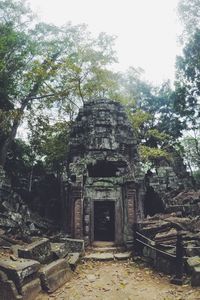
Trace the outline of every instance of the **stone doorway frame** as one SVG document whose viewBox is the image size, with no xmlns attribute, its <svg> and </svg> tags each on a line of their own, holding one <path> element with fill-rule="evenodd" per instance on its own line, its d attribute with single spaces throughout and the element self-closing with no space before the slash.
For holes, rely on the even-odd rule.
<svg viewBox="0 0 200 300">
<path fill-rule="evenodd" d="M 113 241 L 116 245 L 120 245 L 123 244 L 122 223 L 122 212 L 118 204 L 119 203 L 118 199 L 92 199 L 91 204 L 91 225 L 90 232 L 91 240 L 91 244 L 95 242 L 94 237 L 94 208 L 95 202 L 101 201 L 102 202 L 107 202 L 111 201 L 114 202 L 114 213 L 115 217 L 114 224 L 114 232 L 115 240 Z"/>
</svg>

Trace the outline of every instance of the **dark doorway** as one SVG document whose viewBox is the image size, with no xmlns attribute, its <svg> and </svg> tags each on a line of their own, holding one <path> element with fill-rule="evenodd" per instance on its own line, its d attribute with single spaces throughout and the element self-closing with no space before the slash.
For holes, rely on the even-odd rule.
<svg viewBox="0 0 200 300">
<path fill-rule="evenodd" d="M 144 211 L 145 217 L 150 216 L 152 216 L 158 213 L 163 213 L 164 211 L 164 207 L 161 199 L 157 193 L 156 193 L 152 187 L 148 187 L 145 195 L 144 202 Z"/>
<path fill-rule="evenodd" d="M 115 205 L 114 201 L 95 201 L 94 204 L 94 240 L 97 241 L 114 241 L 115 239 Z"/>
</svg>

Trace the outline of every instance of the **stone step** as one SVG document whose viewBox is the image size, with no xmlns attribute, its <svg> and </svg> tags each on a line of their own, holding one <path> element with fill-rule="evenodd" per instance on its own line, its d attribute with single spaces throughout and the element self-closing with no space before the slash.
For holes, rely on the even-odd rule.
<svg viewBox="0 0 200 300">
<path fill-rule="evenodd" d="M 125 248 L 121 247 L 92 247 L 91 250 L 92 252 L 107 253 L 114 253 L 121 252 L 125 252 Z"/>
<path fill-rule="evenodd" d="M 84 260 L 88 260 L 101 261 L 107 261 L 114 260 L 114 254 L 112 253 L 89 253 L 91 254 L 87 254 L 84 256 Z"/>
<path fill-rule="evenodd" d="M 114 242 L 106 241 L 95 241 L 92 243 L 92 247 L 102 248 L 107 247 L 116 247 L 116 246 Z"/>
<path fill-rule="evenodd" d="M 87 254 L 84 256 L 84 260 L 102 261 L 120 260 L 126 260 L 131 258 L 132 254 L 132 252 L 110 253 L 102 253 L 95 252 L 97 253 L 93 253 Z"/>
<path fill-rule="evenodd" d="M 114 258 L 118 260 L 126 260 L 131 258 L 132 256 L 132 252 L 120 252 L 122 253 L 118 253 L 114 254 Z"/>
</svg>

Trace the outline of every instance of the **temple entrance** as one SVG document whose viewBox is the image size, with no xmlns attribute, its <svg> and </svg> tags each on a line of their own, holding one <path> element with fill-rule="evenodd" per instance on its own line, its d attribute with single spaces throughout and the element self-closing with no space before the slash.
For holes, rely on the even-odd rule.
<svg viewBox="0 0 200 300">
<path fill-rule="evenodd" d="M 97 241 L 114 241 L 115 239 L 115 202 L 113 201 L 94 201 L 94 240 Z"/>
</svg>

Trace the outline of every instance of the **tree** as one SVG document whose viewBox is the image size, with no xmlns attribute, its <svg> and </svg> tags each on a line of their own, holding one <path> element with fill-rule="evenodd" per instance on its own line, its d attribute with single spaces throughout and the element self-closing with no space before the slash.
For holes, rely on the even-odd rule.
<svg viewBox="0 0 200 300">
<path fill-rule="evenodd" d="M 29 141 L 32 151 L 37 158 L 41 160 L 46 168 L 52 171 L 56 172 L 60 172 L 67 158 L 68 145 L 69 141 L 69 134 L 70 130 L 71 122 L 67 121 L 60 121 L 62 122 L 57 121 L 50 125 L 50 121 L 48 117 L 34 117 L 29 124 L 30 131 L 29 134 Z"/>
<path fill-rule="evenodd" d="M 128 114 L 138 140 L 140 156 L 144 163 L 149 163 L 154 166 L 157 166 L 164 161 L 168 164 L 172 158 L 171 151 L 169 151 L 169 145 L 173 146 L 177 143 L 177 139 L 181 136 L 184 126 L 174 108 L 174 96 L 173 91 L 170 86 L 170 82 L 165 82 L 159 87 L 153 86 L 142 78 L 143 71 L 140 69 L 130 68 L 126 73 L 121 75 L 120 82 L 120 91 L 122 95 L 122 102 L 126 105 Z"/>
<path fill-rule="evenodd" d="M 185 118 L 190 126 L 196 126 L 199 121 L 200 114 L 199 110 L 200 84 L 200 30 L 197 30 L 193 37 L 192 35 L 190 42 L 188 42 L 183 50 L 183 55 L 178 57 L 176 65 L 177 65 L 177 76 L 175 96 L 175 106 L 178 113 L 184 118 Z"/>
<path fill-rule="evenodd" d="M 56 110 L 58 108 L 63 112 L 68 113 L 76 108 L 90 97 L 96 94 L 105 93 L 106 85 L 110 85 L 112 80 L 109 71 L 105 68 L 115 60 L 113 48 L 114 38 L 102 33 L 96 38 L 92 38 L 85 25 L 72 26 L 71 23 L 61 27 L 46 24 L 33 22 L 32 15 L 30 11 L 23 1 L 5 0 L 1 2 L 1 26 L 3 34 L 1 37 L 2 45 L 0 49 L 0 79 L 2 100 L 0 101 L 1 105 L 1 117 L 5 113 L 6 102 L 11 105 L 9 111 L 12 118 L 7 127 L 6 137 L 3 142 L 0 151 L 0 164 L 4 166 L 9 148 L 26 113 L 31 110 L 37 117 L 39 109 L 43 109 L 42 113 L 46 112 L 47 108 Z M 2 117 L 5 121 L 7 115 L 7 111 L 4 118 Z"/>
<path fill-rule="evenodd" d="M 196 132 L 192 134 L 194 135 L 188 135 L 183 138 L 181 142 L 183 149 L 182 156 L 183 156 L 188 167 L 191 172 L 191 174 L 193 174 L 193 170 L 199 170 L 200 168 L 200 142 L 199 131 L 197 134 Z"/>
<path fill-rule="evenodd" d="M 200 0 L 180 0 L 178 4 L 178 14 L 181 21 L 183 25 L 183 33 L 181 39 L 183 44 L 195 33 L 196 29 L 200 29 L 200 9 L 199 11 L 200 4 Z"/>
</svg>

